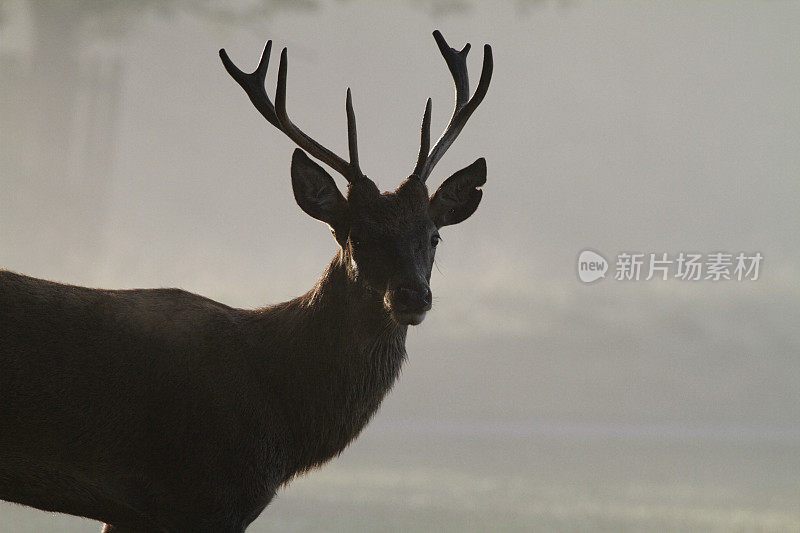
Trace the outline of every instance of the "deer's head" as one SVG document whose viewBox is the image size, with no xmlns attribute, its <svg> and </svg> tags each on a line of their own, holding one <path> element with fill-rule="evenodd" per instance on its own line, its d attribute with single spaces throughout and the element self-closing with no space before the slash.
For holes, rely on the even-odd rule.
<svg viewBox="0 0 800 533">
<path fill-rule="evenodd" d="M 433 35 L 453 77 L 456 90 L 455 109 L 446 130 L 430 151 L 431 99 L 428 100 L 422 122 L 420 149 L 416 166 L 409 177 L 393 192 L 381 193 L 373 182 L 359 168 L 355 117 L 349 88 L 346 100 L 348 131 L 349 161 L 344 160 L 312 139 L 291 122 L 286 111 L 286 87 L 287 55 L 285 47 L 281 55 L 274 106 L 265 92 L 264 84 L 272 42 L 267 42 L 257 69 L 249 74 L 243 72 L 232 63 L 223 49 L 220 55 L 226 70 L 244 89 L 254 105 L 268 121 L 299 145 L 292 158 L 291 175 L 294 194 L 299 207 L 309 215 L 328 224 L 348 263 L 351 275 L 382 296 L 385 308 L 398 324 L 418 325 L 431 307 L 432 295 L 429 284 L 436 247 L 440 240 L 439 229 L 465 220 L 476 210 L 482 196 L 480 188 L 486 182 L 486 164 L 483 157 L 446 179 L 433 195 L 429 194 L 425 183 L 433 168 L 456 138 L 487 92 L 493 68 L 491 47 L 485 44 L 482 73 L 476 93 L 470 99 L 466 60 L 469 43 L 460 52 L 449 47 L 439 31 L 434 31 Z M 344 176 L 348 180 L 347 197 L 342 194 L 329 174 L 305 154 L 304 150 Z"/>
</svg>

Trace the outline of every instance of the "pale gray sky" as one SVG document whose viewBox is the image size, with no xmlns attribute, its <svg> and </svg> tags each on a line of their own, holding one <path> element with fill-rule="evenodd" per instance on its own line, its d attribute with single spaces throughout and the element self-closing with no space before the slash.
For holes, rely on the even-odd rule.
<svg viewBox="0 0 800 533">
<path fill-rule="evenodd" d="M 266 38 L 289 48 L 288 108 L 297 123 L 325 144 L 345 154 L 344 90 L 351 86 L 358 120 L 361 166 L 383 189 L 394 188 L 413 168 L 425 99 L 433 97 L 433 129 L 438 136 L 452 109 L 452 82 L 430 34 L 437 27 L 454 47 L 471 41 L 470 67 L 476 84 L 483 42 L 492 43 L 496 68 L 488 96 L 429 180 L 432 186 L 483 155 L 489 167 L 483 202 L 472 219 L 444 231 L 433 276 L 434 312 L 409 335 L 409 362 L 365 439 L 392 433 L 430 435 L 450 423 L 475 436 L 487 431 L 508 436 L 511 449 L 521 453 L 536 435 L 573 427 L 576 434 L 651 432 L 668 440 L 696 434 L 768 442 L 772 436 L 800 452 L 800 210 L 800 61 L 800 2 L 575 2 L 309 2 L 305 4 L 244 2 L 232 7 L 174 2 L 153 9 L 112 2 L 97 14 L 90 3 L 4 2 L 0 7 L 0 145 L 0 267 L 69 283 L 112 288 L 178 286 L 239 307 L 255 307 L 291 298 L 310 288 L 336 248 L 326 227 L 303 214 L 293 201 L 288 170 L 293 146 L 253 109 L 248 99 L 223 70 L 216 51 L 223 46 L 242 68 L 254 68 Z M 589 247 L 612 259 L 619 252 L 759 252 L 765 257 L 758 282 L 579 282 L 574 271 L 577 254 Z M 753 471 L 800 473 L 798 462 L 780 465 L 776 461 Z M 535 477 L 543 465 L 524 458 L 519 470 Z M 278 57 L 275 53 L 266 85 L 272 94 Z M 488 451 L 470 440 L 469 451 L 480 458 Z M 779 493 L 800 492 L 796 483 Z M 356 443 L 350 454 L 368 453 Z"/>
</svg>

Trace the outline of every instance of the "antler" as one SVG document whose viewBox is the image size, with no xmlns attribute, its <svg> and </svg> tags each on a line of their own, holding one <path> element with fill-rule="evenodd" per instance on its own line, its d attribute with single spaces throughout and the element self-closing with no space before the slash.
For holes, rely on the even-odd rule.
<svg viewBox="0 0 800 533">
<path fill-rule="evenodd" d="M 473 96 L 469 99 L 469 85 L 466 58 L 471 46 L 468 42 L 461 51 L 450 48 L 441 33 L 436 29 L 433 36 L 445 60 L 453 78 L 456 90 L 454 111 L 445 131 L 436 143 L 433 149 L 428 153 L 430 142 L 430 127 L 431 99 L 428 100 L 423 118 L 419 156 L 413 172 L 424 183 L 437 163 L 455 140 L 471 115 L 485 97 L 491 79 L 493 68 L 492 50 L 490 45 L 485 44 L 482 70 L 478 86 Z"/>
<path fill-rule="evenodd" d="M 266 44 L 257 68 L 251 73 L 242 72 L 230 59 L 224 49 L 219 50 L 219 54 L 225 68 L 230 75 L 244 90 L 257 110 L 274 126 L 284 133 L 300 147 L 341 174 L 351 183 L 364 177 L 359 167 L 358 158 L 356 124 L 350 89 L 347 89 L 346 106 L 348 133 L 348 141 L 350 161 L 346 161 L 307 135 L 290 120 L 286 110 L 287 49 L 282 50 L 279 67 L 275 101 L 275 106 L 270 100 L 264 86 L 270 55 L 272 42 L 270 39 Z"/>
</svg>

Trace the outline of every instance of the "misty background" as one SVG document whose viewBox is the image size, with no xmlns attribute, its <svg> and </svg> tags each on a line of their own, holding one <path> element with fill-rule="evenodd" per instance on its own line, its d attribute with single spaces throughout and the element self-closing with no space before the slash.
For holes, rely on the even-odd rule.
<svg viewBox="0 0 800 533">
<path fill-rule="evenodd" d="M 799 530 L 800 526 L 800 138 L 800 2 L 646 2 L 409 0 L 403 2 L 363 1 L 126 2 L 5 0 L 0 12 L 0 267 L 56 281 L 103 288 L 180 287 L 237 307 L 256 307 L 289 299 L 309 290 L 337 248 L 325 225 L 303 214 L 293 200 L 288 170 L 293 144 L 264 120 L 224 70 L 216 53 L 222 46 L 244 71 L 255 68 L 266 38 L 275 41 L 266 90 L 274 95 L 278 48 L 289 48 L 287 106 L 294 122 L 339 154 L 346 154 L 345 90 L 351 86 L 358 121 L 361 167 L 384 191 L 394 189 L 414 168 L 425 101 L 433 97 L 433 136 L 442 131 L 452 111 L 453 83 L 430 33 L 438 28 L 455 49 L 471 41 L 470 70 L 474 91 L 484 42 L 492 44 L 496 69 L 488 95 L 429 180 L 430 188 L 479 157 L 486 157 L 489 171 L 481 207 L 468 221 L 443 230 L 432 280 L 434 309 L 422 325 L 410 330 L 404 372 L 372 422 L 338 460 L 289 484 L 250 529 L 256 531 Z M 760 252 L 764 257 L 758 281 L 614 281 L 613 260 L 621 252 Z M 93 531 L 100 524 L 0 503 L 0 531 Z M 607 279 L 586 286 L 576 278 L 576 256 L 589 247 L 613 262 Z"/>
</svg>

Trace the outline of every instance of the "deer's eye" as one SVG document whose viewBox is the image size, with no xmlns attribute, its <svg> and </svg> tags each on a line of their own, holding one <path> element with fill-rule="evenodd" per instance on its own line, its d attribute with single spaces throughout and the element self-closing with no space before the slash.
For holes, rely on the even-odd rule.
<svg viewBox="0 0 800 533">
<path fill-rule="evenodd" d="M 439 243 L 441 241 L 441 237 L 437 234 L 433 234 L 431 238 L 431 246 L 435 248 Z"/>
</svg>

